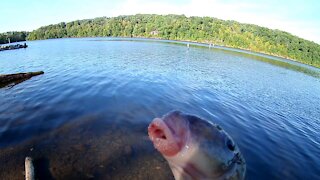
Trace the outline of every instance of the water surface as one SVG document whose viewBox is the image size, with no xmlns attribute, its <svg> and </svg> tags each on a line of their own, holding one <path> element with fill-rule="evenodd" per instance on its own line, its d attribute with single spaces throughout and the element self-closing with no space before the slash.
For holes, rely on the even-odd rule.
<svg viewBox="0 0 320 180">
<path fill-rule="evenodd" d="M 146 135 L 146 128 L 153 118 L 175 109 L 200 116 L 221 125 L 233 138 L 240 148 L 247 162 L 247 179 L 319 179 L 320 165 L 320 104 L 320 88 L 319 69 L 293 63 L 218 49 L 191 46 L 188 50 L 185 44 L 151 41 L 129 41 L 125 39 L 90 38 L 86 39 L 67 39 L 36 41 L 28 42 L 29 47 L 25 49 L 0 52 L 0 74 L 43 70 L 45 74 L 33 78 L 15 86 L 0 89 L 0 177 L 21 178 L 23 169 L 23 158 L 28 155 L 33 156 L 43 169 L 44 178 L 75 178 L 79 176 L 87 178 L 158 179 L 167 179 L 172 177 L 165 161 L 153 148 Z"/>
</svg>

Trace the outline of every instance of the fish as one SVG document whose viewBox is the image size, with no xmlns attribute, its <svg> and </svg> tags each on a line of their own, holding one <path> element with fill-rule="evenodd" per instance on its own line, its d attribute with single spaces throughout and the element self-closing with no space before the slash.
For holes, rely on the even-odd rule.
<svg viewBox="0 0 320 180">
<path fill-rule="evenodd" d="M 154 146 L 162 155 L 167 161 L 176 180 L 191 180 L 195 179 L 200 180 L 242 180 L 245 178 L 246 168 L 246 163 L 238 147 L 227 133 L 218 125 L 199 117 L 178 111 L 173 111 L 166 114 L 162 117 L 153 119 L 148 128 L 148 135 Z"/>
</svg>

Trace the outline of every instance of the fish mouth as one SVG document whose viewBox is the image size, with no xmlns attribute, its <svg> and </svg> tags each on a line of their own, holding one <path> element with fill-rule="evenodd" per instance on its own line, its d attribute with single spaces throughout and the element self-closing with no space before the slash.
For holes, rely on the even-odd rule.
<svg viewBox="0 0 320 180">
<path fill-rule="evenodd" d="M 150 139 L 153 143 L 156 149 L 165 156 L 173 156 L 177 154 L 181 149 L 181 147 L 179 137 L 175 136 L 175 132 L 172 132 L 172 128 L 169 127 L 167 123 L 160 118 L 155 118 L 150 124 L 148 128 L 148 134 Z"/>
</svg>

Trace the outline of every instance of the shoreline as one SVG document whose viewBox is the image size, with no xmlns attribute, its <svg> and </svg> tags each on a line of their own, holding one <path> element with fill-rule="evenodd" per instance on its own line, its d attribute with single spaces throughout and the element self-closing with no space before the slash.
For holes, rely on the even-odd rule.
<svg viewBox="0 0 320 180">
<path fill-rule="evenodd" d="M 288 57 L 280 56 L 275 54 L 271 54 L 266 52 L 261 52 L 255 51 L 248 49 L 223 45 L 206 42 L 186 40 L 174 40 L 159 38 L 138 37 L 110 37 L 113 38 L 140 38 L 154 40 L 168 41 L 172 41 L 182 43 L 193 43 L 193 45 L 204 46 L 208 47 L 211 43 L 211 45 L 214 45 L 210 47 L 213 48 L 225 50 L 253 55 L 260 56 L 260 57 L 273 58 L 273 60 L 285 60 L 285 61 L 297 63 L 301 65 L 306 65 L 310 67 L 320 69 L 320 67 L 298 61 L 299 60 L 292 59 Z M 278 58 L 279 59 L 274 59 L 274 58 Z"/>
<path fill-rule="evenodd" d="M 283 61 L 289 63 L 295 63 L 298 65 L 306 66 L 310 68 L 314 68 L 318 70 L 320 70 L 320 66 L 316 66 L 298 61 L 299 60 L 292 59 L 274 54 L 271 54 L 264 52 L 253 51 L 249 49 L 235 47 L 224 45 L 198 41 L 184 40 L 175 40 L 160 38 L 152 37 L 134 36 L 136 37 L 124 36 L 88 36 L 86 37 L 73 37 L 53 38 L 46 39 L 30 40 L 26 40 L 29 41 L 35 41 L 48 40 L 65 39 L 69 39 L 100 38 L 108 38 L 113 39 L 111 38 L 117 39 L 117 38 L 121 39 L 146 40 L 151 40 L 167 42 L 174 42 L 183 44 L 192 43 L 191 45 L 206 47 L 209 47 L 210 44 L 212 44 L 211 48 L 224 50 L 241 53 L 267 58 L 278 61 Z"/>
</svg>

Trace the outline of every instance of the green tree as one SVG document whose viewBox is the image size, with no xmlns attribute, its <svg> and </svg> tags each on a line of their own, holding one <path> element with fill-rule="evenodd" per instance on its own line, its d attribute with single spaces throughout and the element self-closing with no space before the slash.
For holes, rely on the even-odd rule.
<svg viewBox="0 0 320 180">
<path fill-rule="evenodd" d="M 273 30 L 255 25 L 239 23 L 235 21 L 226 21 L 214 18 L 206 17 L 187 17 L 183 15 L 160 15 L 138 14 L 131 16 L 120 16 L 111 18 L 103 17 L 93 19 L 79 20 L 67 23 L 62 22 L 58 24 L 42 27 L 29 33 L 20 34 L 14 33 L 8 35 L 14 40 L 21 40 L 25 38 L 24 35 L 26 35 L 28 40 L 73 37 L 92 37 L 101 36 L 124 37 L 147 37 L 176 40 L 196 41 L 202 43 L 212 43 L 225 46 L 249 50 L 279 56 L 296 60 L 300 62 L 318 67 L 320 67 L 320 45 L 310 41 L 305 40 L 285 32 L 277 30 Z M 0 43 L 6 43 L 8 33 L 0 34 Z"/>
</svg>

